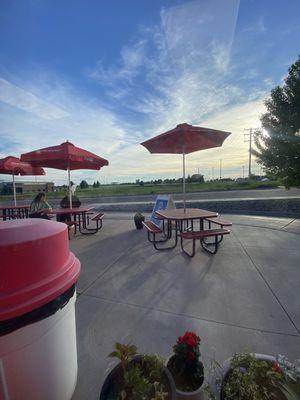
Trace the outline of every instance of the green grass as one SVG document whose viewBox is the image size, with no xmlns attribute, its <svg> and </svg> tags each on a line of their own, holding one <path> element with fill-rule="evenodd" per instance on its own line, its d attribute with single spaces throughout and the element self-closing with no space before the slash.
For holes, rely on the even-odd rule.
<svg viewBox="0 0 300 400">
<path fill-rule="evenodd" d="M 77 188 L 76 194 L 79 198 L 88 197 L 111 196 L 143 195 L 155 194 L 182 193 L 182 184 L 175 183 L 177 184 L 169 184 L 149 185 L 145 184 L 144 186 L 134 184 L 122 185 L 102 185 L 98 188 L 94 188 L 90 187 L 86 189 Z M 240 182 L 228 181 L 216 181 L 214 182 L 206 182 L 201 184 L 193 183 L 186 184 L 186 192 L 189 193 L 193 192 L 214 191 L 242 190 L 264 188 L 271 188 L 278 187 L 278 182 L 274 181 L 265 182 L 251 181 Z M 62 198 L 65 194 L 65 190 L 58 192 L 48 193 L 47 198 Z M 18 199 L 32 199 L 35 195 L 35 193 L 26 193 L 28 194 L 18 195 Z M 0 196 L 0 201 L 6 201 L 13 200 L 13 196 Z"/>
</svg>

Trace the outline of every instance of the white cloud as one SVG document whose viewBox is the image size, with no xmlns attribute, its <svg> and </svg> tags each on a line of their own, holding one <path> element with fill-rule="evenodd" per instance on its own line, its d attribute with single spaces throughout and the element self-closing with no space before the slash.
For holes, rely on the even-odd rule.
<svg viewBox="0 0 300 400">
<path fill-rule="evenodd" d="M 64 81 L 58 82 L 51 88 L 46 81 L 36 81 L 32 78 L 27 84 L 33 93 L 43 94 L 43 100 L 46 105 L 49 98 L 55 98 L 58 105 L 68 111 L 63 118 L 56 119 L 50 118 L 41 120 L 40 116 L 28 110 L 25 114 L 19 107 L 7 107 L 0 103 L 0 158 L 10 154 L 18 156 L 22 153 L 47 146 L 56 145 L 68 140 L 78 146 L 84 148 L 110 160 L 111 156 L 121 148 L 127 145 L 126 132 L 128 125 L 124 123 L 124 129 L 113 113 L 105 108 L 94 99 L 90 99 L 78 93 L 66 85 Z M 62 183 L 66 178 L 66 173 L 62 171 L 47 169 L 47 178 Z M 88 180 L 99 176 L 99 172 L 89 171 L 76 171 L 71 174 L 75 177 L 85 176 Z M 40 180 L 45 178 L 37 178 Z"/>
<path fill-rule="evenodd" d="M 16 86 L 4 79 L 0 78 L 0 101 L 1 101 L 15 107 L 38 116 L 41 118 L 49 120 L 67 117 L 68 115 L 65 111 L 54 105 L 48 103 L 29 92 L 24 90 L 20 87 Z"/>
<path fill-rule="evenodd" d="M 239 0 L 234 0 L 230 2 L 217 0 L 197 0 L 161 11 L 162 26 L 166 39 L 167 44 L 173 60 L 189 69 L 197 67 L 201 69 L 207 61 L 213 61 L 208 67 L 223 72 L 228 61 L 229 56 L 234 35 L 239 5 Z"/>
<path fill-rule="evenodd" d="M 119 64 L 105 69 L 101 61 L 93 70 L 89 69 L 89 75 L 105 87 L 110 88 L 108 92 L 114 99 L 123 100 L 123 106 L 139 113 L 149 114 L 153 125 L 161 124 L 161 121 L 184 119 L 195 119 L 195 114 L 200 118 L 212 111 L 215 98 L 215 109 L 232 101 L 233 94 L 240 96 L 240 90 L 225 83 L 232 43 L 234 37 L 239 1 L 235 0 L 230 2 L 217 0 L 197 0 L 178 6 L 162 10 L 161 15 L 161 26 L 141 30 L 139 39 L 131 47 L 125 46 L 121 51 Z M 203 107 L 204 102 L 209 107 Z M 152 119 L 156 115 L 156 122 Z"/>
<path fill-rule="evenodd" d="M 258 116 L 263 110 L 263 98 L 266 94 L 259 86 L 245 93 L 238 79 L 230 79 L 230 56 L 239 4 L 238 0 L 232 0 L 229 7 L 227 0 L 205 0 L 191 2 L 161 11 L 161 26 L 143 28 L 138 39 L 132 45 L 125 44 L 120 51 L 120 60 L 106 68 L 102 59 L 85 73 L 100 84 L 111 101 L 105 106 L 99 101 L 79 93 L 62 79 L 56 78 L 55 83 L 47 77 L 47 73 L 24 80 L 27 97 L 40 107 L 20 106 L 17 90 L 13 92 L 9 104 L 18 108 L 0 109 L 0 135 L 8 143 L 7 148 L 0 147 L 0 155 L 5 155 L 8 150 L 17 155 L 23 152 L 60 143 L 66 139 L 109 160 L 110 164 L 99 172 L 91 171 L 74 171 L 71 178 L 77 183 L 81 180 L 119 181 L 152 178 L 164 176 L 182 176 L 182 160 L 180 156 L 149 154 L 139 143 L 144 140 L 170 129 L 183 122 L 229 131 L 233 134 L 226 140 L 223 147 L 190 154 L 187 158 L 187 173 L 195 173 L 198 168 L 208 176 L 212 168 L 218 168 L 219 158 L 223 158 L 223 173 L 240 175 L 241 166 L 247 162 L 247 145 L 243 139 L 244 128 L 259 126 Z M 66 172 L 47 170 L 47 177 L 61 183 L 66 181 Z M 124 110 L 140 118 L 124 117 Z M 49 105 L 54 103 L 57 109 L 56 114 Z M 255 75 L 254 70 L 248 74 Z M 20 108 L 28 112 L 21 112 Z"/>
<path fill-rule="evenodd" d="M 259 16 L 252 24 L 243 29 L 244 32 L 264 33 L 267 31 L 266 24 L 265 26 L 264 18 L 263 16 Z"/>
<path fill-rule="evenodd" d="M 214 168 L 216 178 L 220 159 L 222 159 L 223 173 L 223 177 L 235 176 L 237 177 L 241 175 L 242 165 L 247 165 L 248 161 L 248 152 L 249 144 L 244 141 L 245 128 L 256 128 L 260 126 L 259 115 L 265 111 L 262 99 L 230 107 L 224 111 L 215 114 L 203 121 L 201 125 L 232 132 L 232 134 L 225 141 L 222 147 L 218 148 L 210 149 L 189 154 L 186 158 L 186 162 L 187 174 L 191 174 L 196 173 L 199 167 L 201 173 L 205 174 L 206 178 L 209 178 L 213 167 Z M 150 154 L 147 150 L 142 147 L 133 146 L 119 153 L 119 159 L 124 161 L 127 166 L 123 173 L 146 179 L 152 179 L 162 176 L 178 177 L 182 176 L 182 157 L 178 155 Z M 164 132 L 158 131 L 152 132 L 152 136 Z M 257 169 L 257 165 L 253 159 L 253 167 Z M 116 159 L 116 167 L 118 170 L 118 162 Z M 148 167 L 147 169 L 142 166 L 146 164 Z"/>
<path fill-rule="evenodd" d="M 96 68 L 89 68 L 86 72 L 87 76 L 107 85 L 114 86 L 116 82 L 124 84 L 130 84 L 135 77 L 139 74 L 139 71 L 143 64 L 143 60 L 145 55 L 145 49 L 147 44 L 146 40 L 140 40 L 131 46 L 125 46 L 121 49 L 120 54 L 120 60 L 119 65 L 113 66 L 108 67 L 110 68 L 104 68 L 102 60 L 98 61 Z"/>
<path fill-rule="evenodd" d="M 148 124 L 137 127 L 121 120 L 113 113 L 104 108 L 98 103 L 66 89 L 64 82 L 49 91 L 47 86 L 48 97 L 56 97 L 58 104 L 63 105 L 68 112 L 69 116 L 62 119 L 41 121 L 39 117 L 30 113 L 25 114 L 15 109 L 1 113 L 0 137 L 7 143 L 11 142 L 9 153 L 17 155 L 35 149 L 61 143 L 67 139 L 77 145 L 93 152 L 109 160 L 110 165 L 98 171 L 72 171 L 72 179 L 78 184 L 82 178 L 92 182 L 99 179 L 101 182 L 118 181 L 124 182 L 129 180 L 155 178 L 162 176 L 175 176 L 180 177 L 182 173 L 182 160 L 180 156 L 172 155 L 152 155 L 139 144 L 143 139 L 145 132 L 150 138 L 177 124 L 171 117 L 159 125 L 152 127 Z M 187 173 L 195 173 L 198 167 L 207 177 L 213 166 L 217 167 L 220 158 L 223 158 L 223 166 L 224 176 L 232 170 L 238 175 L 242 165 L 247 162 L 247 145 L 243 140 L 244 128 L 258 126 L 258 118 L 263 109 L 262 99 L 238 105 L 229 106 L 223 112 L 215 112 L 208 118 L 201 121 L 201 125 L 224 130 L 231 131 L 232 135 L 226 140 L 222 148 L 213 149 L 190 154 L 187 158 Z M 66 182 L 66 172 L 48 169 L 46 178 L 57 182 L 61 184 Z M 188 103 L 178 101 L 176 112 L 182 108 L 182 113 L 191 115 L 194 111 Z M 43 89 L 40 81 L 35 89 L 31 82 L 33 93 Z M 2 148 L 1 157 L 7 156 L 7 151 Z M 38 177 L 37 180 L 44 180 L 44 177 Z M 164 128 L 164 124 L 169 126 Z"/>
</svg>

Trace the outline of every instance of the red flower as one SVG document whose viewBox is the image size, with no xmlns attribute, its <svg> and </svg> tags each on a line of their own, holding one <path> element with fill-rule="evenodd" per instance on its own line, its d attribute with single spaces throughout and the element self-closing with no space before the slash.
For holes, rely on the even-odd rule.
<svg viewBox="0 0 300 400">
<path fill-rule="evenodd" d="M 192 352 L 187 352 L 186 356 L 188 361 L 193 361 L 195 358 L 195 354 Z"/>
<path fill-rule="evenodd" d="M 283 373 L 282 372 L 281 368 L 278 362 L 274 362 L 272 365 L 272 370 L 279 373 Z"/>
<path fill-rule="evenodd" d="M 177 341 L 178 344 L 180 344 L 184 343 L 184 338 L 183 337 L 179 337 Z"/>
<path fill-rule="evenodd" d="M 190 346 L 193 347 L 197 347 L 195 346 L 199 345 L 200 341 L 201 340 L 199 336 L 198 336 L 193 332 L 186 332 L 183 337 L 179 337 L 177 343 L 180 344 L 185 343 Z"/>
</svg>

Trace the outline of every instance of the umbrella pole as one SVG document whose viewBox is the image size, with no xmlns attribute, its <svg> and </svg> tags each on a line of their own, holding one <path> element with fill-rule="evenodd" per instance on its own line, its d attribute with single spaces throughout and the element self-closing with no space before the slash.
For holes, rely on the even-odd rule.
<svg viewBox="0 0 300 400">
<path fill-rule="evenodd" d="M 72 210 L 72 197 L 71 186 L 70 173 L 70 169 L 68 166 L 68 179 L 69 191 L 69 195 L 70 207 Z"/>
<path fill-rule="evenodd" d="M 186 211 L 186 195 L 185 178 L 185 153 L 183 148 L 183 154 L 182 152 L 183 156 L 183 194 L 184 210 L 184 214 Z"/>
<path fill-rule="evenodd" d="M 14 173 L 12 174 L 13 178 L 13 189 L 14 203 L 15 207 L 17 205 L 16 196 L 16 192 L 15 181 L 15 177 Z"/>
</svg>

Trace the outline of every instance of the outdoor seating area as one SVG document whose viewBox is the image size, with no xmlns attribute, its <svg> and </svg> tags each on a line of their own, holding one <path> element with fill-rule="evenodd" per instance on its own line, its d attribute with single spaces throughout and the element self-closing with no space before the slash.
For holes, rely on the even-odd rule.
<svg viewBox="0 0 300 400">
<path fill-rule="evenodd" d="M 45 213 L 48 219 L 56 218 L 59 222 L 59 216 L 66 216 L 69 218 L 62 221 L 68 226 L 69 239 L 70 237 L 70 229 L 74 226 L 74 235 L 78 232 L 84 235 L 89 235 L 96 234 L 102 227 L 103 223 L 104 213 L 94 212 L 94 207 L 90 206 L 82 207 L 70 208 L 53 208 Z M 0 221 L 5 221 L 19 219 L 30 218 L 29 211 L 31 205 L 22 205 L 16 206 L 8 204 L 0 207 Z"/>
<path fill-rule="evenodd" d="M 183 332 L 195 332 L 201 337 L 201 359 L 204 364 L 205 385 L 211 377 L 211 362 L 222 362 L 237 352 L 248 351 L 275 356 L 280 353 L 294 361 L 300 344 L 300 313 L 297 304 L 299 281 L 298 263 L 300 255 L 299 247 L 300 223 L 294 219 L 230 215 L 222 217 L 213 212 L 197 209 L 170 209 L 154 211 L 162 225 L 161 229 L 150 221 L 150 215 L 146 217 L 143 230 L 135 229 L 133 214 L 120 213 L 105 213 L 105 222 L 102 226 L 104 214 L 96 211 L 91 207 L 80 207 L 76 209 L 52 209 L 52 216 L 59 215 L 62 210 L 75 218 L 66 222 L 71 238 L 70 248 L 81 264 L 81 271 L 77 268 L 76 277 L 77 281 L 76 320 L 78 363 L 78 380 L 72 400 L 98 400 L 103 382 L 117 362 L 106 356 L 113 351 L 116 342 L 136 344 L 141 353 L 155 353 L 167 359 L 172 351 L 172 345 Z M 196 251 L 195 242 L 198 238 L 206 251 Z M 83 235 L 71 235 L 72 227 Z M 167 247 L 169 251 L 154 251 L 156 247 L 160 250 L 161 246 Z M 85 236 L 87 232 L 96 233 L 100 228 L 102 233 Z M 229 232 L 230 226 L 230 240 L 222 240 Z M 56 236 L 56 247 L 63 238 Z M 152 233 L 150 244 L 145 238 Z M 43 221 L 42 227 L 53 222 Z M 0 223 L 6 226 L 10 221 Z M 56 225 L 61 232 L 61 225 Z"/>
<path fill-rule="evenodd" d="M 300 246 L 300 84 L 299 25 L 300 1 L 179 0 L 86 2 L 22 0 L 0 2 L 1 21 L 0 98 L 0 400 L 300 400 Z"/>
<path fill-rule="evenodd" d="M 191 257 L 195 256 L 195 242 L 198 238 L 203 249 L 209 253 L 216 254 L 219 244 L 223 240 L 223 236 L 230 233 L 229 229 L 223 229 L 224 226 L 232 226 L 231 222 L 222 220 L 218 218 L 218 213 L 205 210 L 192 208 L 182 209 L 178 209 L 156 210 L 154 205 L 152 216 L 154 215 L 154 221 L 158 221 L 161 226 L 151 220 L 142 222 L 147 232 L 149 242 L 152 243 L 156 250 L 167 250 L 174 249 L 177 245 L 178 241 L 178 237 L 180 237 L 181 248 L 184 253 Z M 192 240 L 193 251 L 190 253 L 185 250 L 183 244 L 183 239 Z M 158 246 L 158 244 L 167 242 L 171 240 L 171 245 Z M 214 238 L 214 242 L 208 242 L 205 240 L 208 236 Z M 220 226 L 220 229 L 211 229 L 211 224 Z M 204 229 L 204 222 L 208 222 L 208 229 Z"/>
<path fill-rule="evenodd" d="M 300 257 L 299 244 L 300 225 L 297 219 L 227 215 L 219 229 L 226 229 L 226 224 L 232 221 L 230 240 L 223 240 L 218 252 L 212 257 L 206 251 L 197 251 L 193 258 L 187 257 L 178 246 L 168 251 L 153 251 L 153 245 L 147 242 L 145 229 L 135 230 L 132 214 L 106 213 L 104 225 L 100 235 L 76 235 L 70 243 L 71 249 L 81 261 L 82 267 L 77 287 L 76 317 L 78 348 L 78 381 L 72 400 L 98 400 L 102 384 L 116 362 L 107 356 L 114 348 L 115 342 L 136 344 L 141 352 L 158 354 L 164 357 L 169 357 L 175 339 L 185 331 L 196 331 L 201 338 L 201 352 L 207 378 L 211 361 L 216 360 L 221 362 L 237 352 L 249 349 L 254 352 L 274 355 L 283 354 L 293 361 L 297 356 L 300 343 L 300 316 L 297 301 L 299 282 L 298 262 Z M 209 222 L 205 221 L 205 229 Z"/>
<path fill-rule="evenodd" d="M 30 206 L 28 205 L 1 205 L 0 208 L 0 218 L 4 221 L 12 219 L 21 218 L 28 218 Z"/>
</svg>

